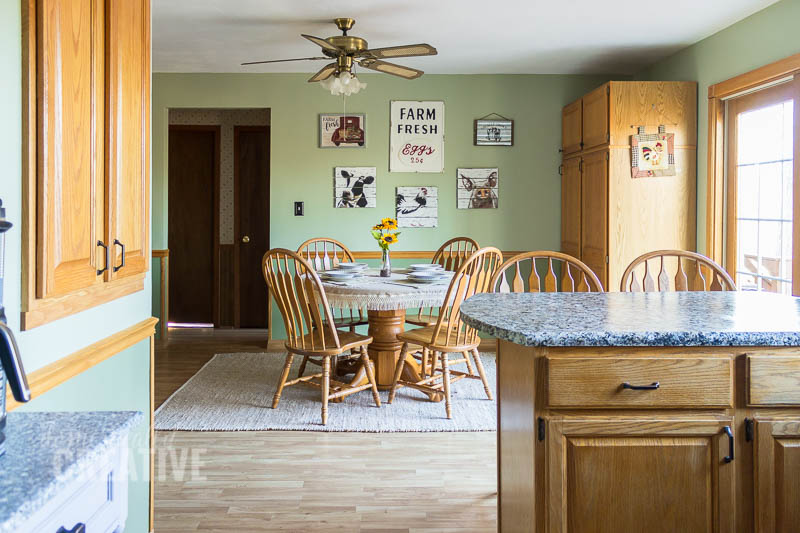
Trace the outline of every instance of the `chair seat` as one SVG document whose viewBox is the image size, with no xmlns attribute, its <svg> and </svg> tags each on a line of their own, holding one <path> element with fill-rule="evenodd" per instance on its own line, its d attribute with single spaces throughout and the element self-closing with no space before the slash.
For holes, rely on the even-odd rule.
<svg viewBox="0 0 800 533">
<path fill-rule="evenodd" d="M 323 347 L 322 338 L 319 331 L 315 331 L 303 337 L 303 342 L 298 342 L 295 347 L 290 347 L 288 341 L 285 346 L 290 352 L 302 355 L 338 355 L 346 351 L 371 343 L 373 339 L 372 337 L 346 331 L 336 331 L 341 345 L 338 349 L 330 334 L 326 334 L 324 339 L 325 343 Z"/>
<path fill-rule="evenodd" d="M 428 314 L 411 313 L 407 313 L 405 318 L 405 322 L 411 324 L 421 326 L 432 326 L 436 325 L 438 319 L 438 315 Z"/>
<path fill-rule="evenodd" d="M 469 344 L 448 344 L 448 340 L 451 342 L 455 341 L 455 335 L 451 335 L 450 339 L 448 339 L 446 327 L 443 327 L 437 338 L 432 341 L 435 326 L 430 326 L 406 331 L 397 336 L 398 340 L 414 344 L 423 345 L 431 349 L 438 351 L 445 351 L 460 352 L 470 350 L 477 347 L 480 344 L 477 342 Z"/>
</svg>

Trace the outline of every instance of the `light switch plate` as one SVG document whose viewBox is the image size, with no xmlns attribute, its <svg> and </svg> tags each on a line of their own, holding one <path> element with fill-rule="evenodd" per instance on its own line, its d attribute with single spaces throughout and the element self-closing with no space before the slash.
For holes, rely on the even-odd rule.
<svg viewBox="0 0 800 533">
<path fill-rule="evenodd" d="M 304 216 L 304 202 L 300 201 L 296 201 L 295 203 L 294 201 L 294 215 L 297 216 Z"/>
</svg>

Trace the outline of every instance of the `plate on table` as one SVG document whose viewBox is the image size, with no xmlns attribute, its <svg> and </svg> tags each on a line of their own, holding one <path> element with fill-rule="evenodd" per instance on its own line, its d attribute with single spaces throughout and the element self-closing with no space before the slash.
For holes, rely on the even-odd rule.
<svg viewBox="0 0 800 533">
<path fill-rule="evenodd" d="M 362 270 L 368 267 L 368 263 L 348 262 L 338 262 L 338 268 L 342 270 Z"/>
<path fill-rule="evenodd" d="M 414 272 L 408 275 L 408 279 L 413 282 L 430 283 L 446 279 L 446 276 L 439 272 L 431 272 L 420 271 Z"/>
<path fill-rule="evenodd" d="M 323 280 L 338 281 L 349 280 L 354 279 L 359 276 L 358 272 L 343 270 L 330 270 L 330 271 L 319 272 L 319 277 Z"/>
<path fill-rule="evenodd" d="M 415 271 L 413 272 L 420 271 L 441 270 L 444 268 L 440 265 L 435 263 L 427 263 L 425 264 L 413 264 L 408 267 L 410 271 Z"/>
</svg>

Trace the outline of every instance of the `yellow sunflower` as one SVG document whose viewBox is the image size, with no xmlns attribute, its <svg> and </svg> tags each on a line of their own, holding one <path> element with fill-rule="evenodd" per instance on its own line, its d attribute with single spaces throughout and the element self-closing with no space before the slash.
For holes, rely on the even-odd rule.
<svg viewBox="0 0 800 533">
<path fill-rule="evenodd" d="M 390 233 L 383 236 L 382 235 L 381 241 L 383 244 L 390 245 L 396 243 L 398 240 L 397 234 Z"/>
<path fill-rule="evenodd" d="M 377 230 L 378 231 L 386 229 L 382 222 L 372 227 L 373 230 Z"/>
<path fill-rule="evenodd" d="M 387 218 L 389 217 L 381 219 L 381 224 L 384 228 L 385 229 L 389 230 L 393 230 L 397 229 L 397 220 L 393 218 Z"/>
</svg>

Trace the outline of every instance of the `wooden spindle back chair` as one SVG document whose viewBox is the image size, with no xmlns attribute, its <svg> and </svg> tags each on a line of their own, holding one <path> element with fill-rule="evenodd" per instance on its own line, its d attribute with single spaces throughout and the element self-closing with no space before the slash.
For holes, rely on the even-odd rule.
<svg viewBox="0 0 800 533">
<path fill-rule="evenodd" d="M 342 262 L 354 262 L 354 257 L 351 251 L 342 243 L 334 239 L 321 237 L 309 239 L 299 246 L 297 252 L 303 258 L 318 272 L 335 269 Z M 365 310 L 360 309 L 344 308 L 332 308 L 334 321 L 337 328 L 346 328 L 353 333 L 356 326 L 368 324 Z M 307 360 L 300 367 L 300 377 L 304 372 Z"/>
<path fill-rule="evenodd" d="M 554 251 L 530 251 L 511 257 L 500 266 L 491 281 L 491 291 L 504 293 L 541 292 L 604 292 L 602 284 L 596 274 L 584 263 L 572 256 Z"/>
<path fill-rule="evenodd" d="M 283 371 L 273 401 L 273 408 L 277 408 L 283 388 L 300 383 L 320 387 L 322 391 L 322 423 L 326 425 L 328 400 L 344 397 L 371 387 L 376 405 L 381 406 L 372 368 L 369 362 L 366 346 L 372 341 L 372 337 L 336 329 L 324 289 L 314 268 L 298 254 L 286 249 L 272 249 L 265 254 L 262 261 L 263 274 L 282 316 L 287 336 L 285 345 L 287 353 Z M 330 379 L 331 359 L 347 351 L 359 356 L 369 381 L 368 385 L 355 386 Z M 304 357 L 316 356 L 321 358 L 322 373 L 306 376 L 287 382 L 288 375 L 295 353 Z"/>
<path fill-rule="evenodd" d="M 431 263 L 441 265 L 445 270 L 452 271 L 457 271 L 460 267 L 473 253 L 479 249 L 478 243 L 474 240 L 468 237 L 455 237 L 445 242 L 435 253 L 432 259 Z M 411 324 L 425 327 L 434 325 L 438 318 L 439 311 L 437 307 L 431 307 L 429 308 L 421 308 L 416 312 L 407 313 L 406 322 Z"/>
<path fill-rule="evenodd" d="M 733 291 L 737 288 L 732 278 L 721 266 L 706 256 L 694 252 L 678 250 L 659 250 L 644 254 L 633 260 L 623 273 L 620 286 L 621 292 L 688 291 Z"/>
<path fill-rule="evenodd" d="M 461 306 L 464 301 L 475 294 L 490 292 L 490 282 L 502 261 L 502 253 L 497 248 L 487 247 L 477 251 L 461 265 L 454 275 L 435 325 L 407 331 L 398 335 L 398 340 L 404 342 L 395 372 L 389 403 L 393 401 L 398 387 L 408 386 L 430 394 L 444 393 L 447 418 L 452 418 L 450 387 L 453 382 L 466 377 L 481 380 L 488 398 L 492 400 L 492 393 L 484 371 L 478 350 L 480 339 L 477 331 L 461 320 Z M 401 380 L 410 344 L 423 346 L 421 355 L 411 354 L 421 362 L 422 379 L 418 381 Z M 468 366 L 466 372 L 451 370 L 450 365 L 464 363 Z M 464 357 L 449 359 L 450 352 L 459 353 Z M 470 358 L 471 356 L 478 373 L 476 376 Z"/>
</svg>

